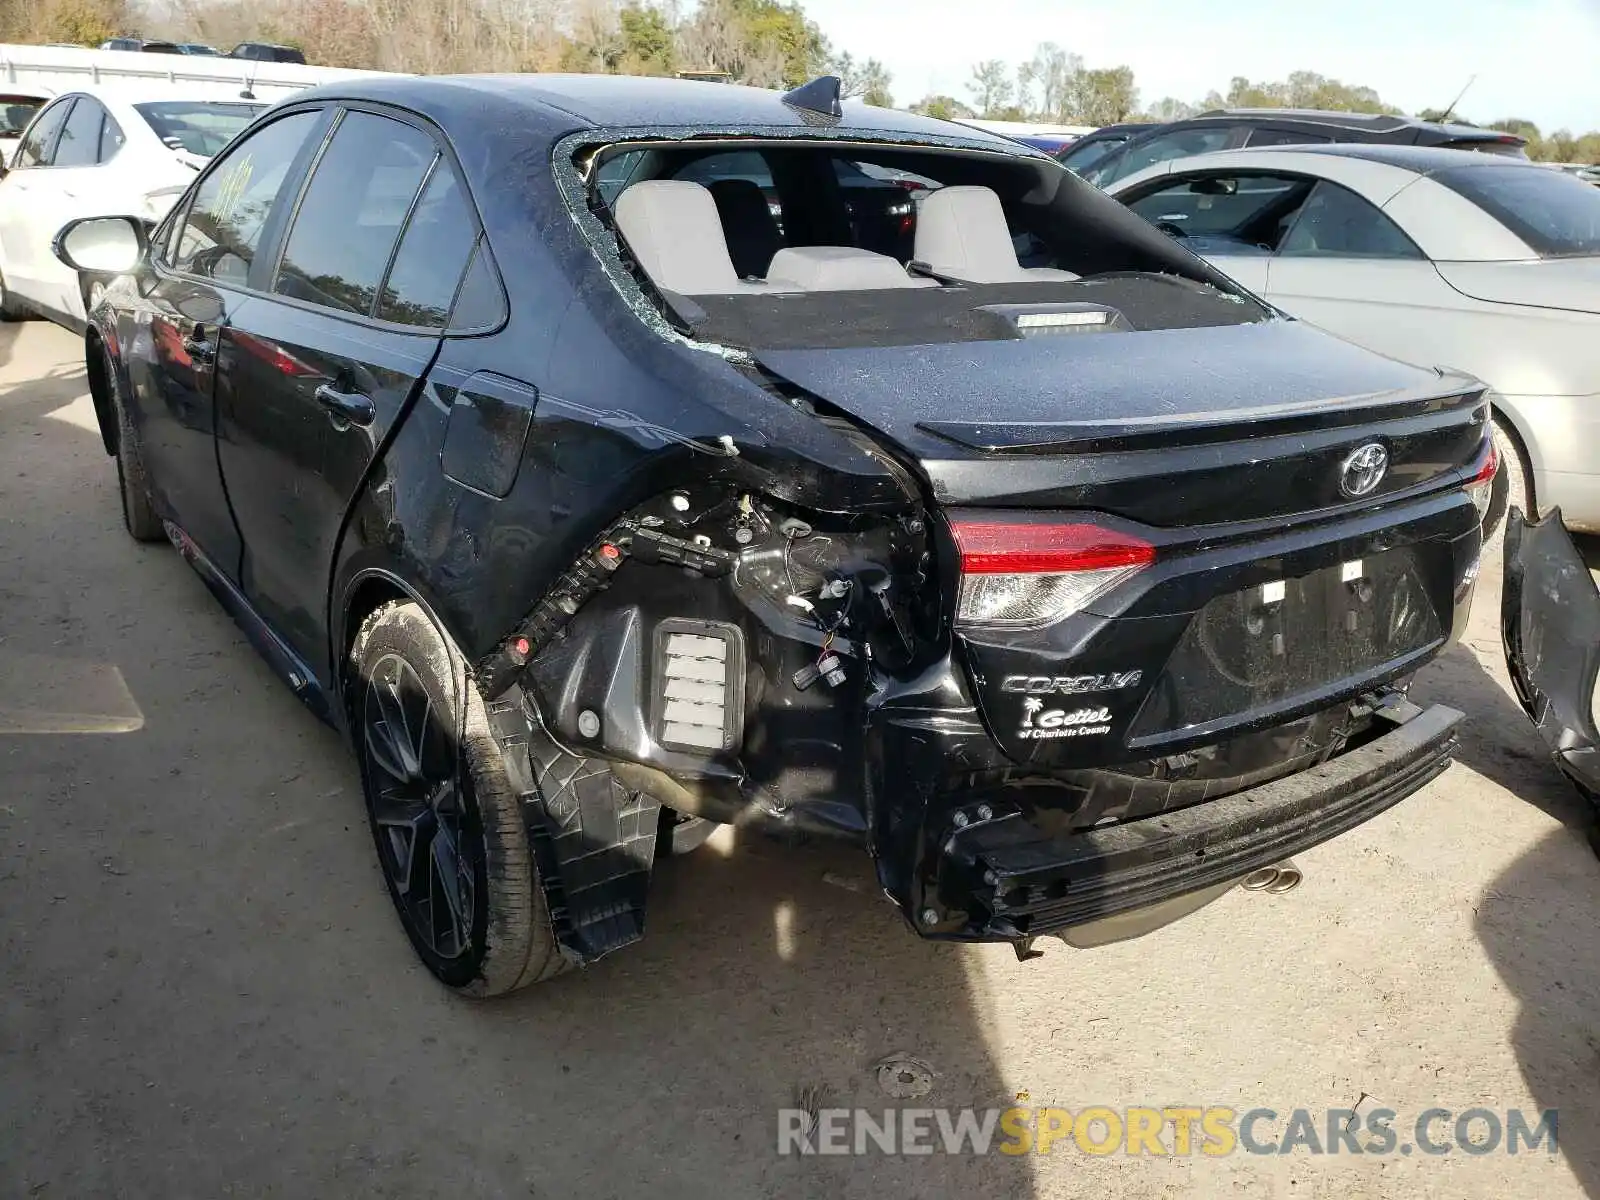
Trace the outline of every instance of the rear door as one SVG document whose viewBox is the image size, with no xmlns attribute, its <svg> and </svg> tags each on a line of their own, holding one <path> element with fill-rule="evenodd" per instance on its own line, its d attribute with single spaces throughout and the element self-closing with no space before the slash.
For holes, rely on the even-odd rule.
<svg viewBox="0 0 1600 1200">
<path fill-rule="evenodd" d="M 129 405 L 158 509 L 176 521 L 223 573 L 236 579 L 239 566 L 239 541 L 218 472 L 213 395 L 222 328 L 252 300 L 242 289 L 286 198 L 291 196 L 327 117 L 323 111 L 303 109 L 257 128 L 215 161 L 191 193 L 186 207 L 166 228 L 169 236 L 152 254 L 153 269 L 133 337 L 122 356 L 129 378 Z"/>
<path fill-rule="evenodd" d="M 42 267 L 41 256 L 49 253 L 49 248 L 36 245 L 34 226 L 38 210 L 52 206 L 50 170 L 57 142 L 72 108 L 74 97 L 59 98 L 43 109 L 34 120 L 17 151 L 13 166 L 0 181 L 0 243 L 6 287 L 17 295 L 38 304 L 40 292 L 38 277 Z"/>
<path fill-rule="evenodd" d="M 226 330 L 218 391 L 218 446 L 222 473 L 243 541 L 241 587 L 257 609 L 312 669 L 326 660 L 325 624 L 328 581 L 343 519 L 384 439 L 421 384 L 438 351 L 451 307 L 478 235 L 477 221 L 453 163 L 429 128 L 399 116 L 355 107 L 343 112 L 311 171 L 274 260 L 255 262 L 250 286 L 269 295 L 244 307 Z"/>
</svg>

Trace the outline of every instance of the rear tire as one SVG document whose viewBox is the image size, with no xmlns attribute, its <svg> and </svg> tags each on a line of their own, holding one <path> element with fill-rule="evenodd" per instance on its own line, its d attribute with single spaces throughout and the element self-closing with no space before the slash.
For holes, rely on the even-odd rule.
<svg viewBox="0 0 1600 1200">
<path fill-rule="evenodd" d="M 135 541 L 143 543 L 157 542 L 165 538 L 164 525 L 153 508 L 150 498 L 147 474 L 138 445 L 137 434 L 128 416 L 118 389 L 115 365 L 106 353 L 105 363 L 106 381 L 117 423 L 117 451 L 115 455 L 122 513 L 126 530 Z"/>
<path fill-rule="evenodd" d="M 364 621 L 351 649 L 351 718 L 374 842 L 390 895 L 412 946 L 428 970 L 445 985 L 474 997 L 497 996 L 556 976 L 569 966 L 555 939 L 517 794 L 489 724 L 484 702 L 456 649 L 415 602 L 397 600 L 384 604 Z"/>
</svg>

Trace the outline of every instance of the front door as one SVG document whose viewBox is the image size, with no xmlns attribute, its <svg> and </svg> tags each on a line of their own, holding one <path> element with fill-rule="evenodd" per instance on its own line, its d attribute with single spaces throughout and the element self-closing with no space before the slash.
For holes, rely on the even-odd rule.
<svg viewBox="0 0 1600 1200">
<path fill-rule="evenodd" d="M 476 227 L 455 174 L 428 132 L 405 121 L 358 110 L 343 113 L 306 186 L 275 269 L 259 263 L 251 287 L 273 294 L 245 307 L 226 329 L 218 396 L 220 465 L 243 541 L 241 587 L 256 609 L 324 681 L 330 680 L 326 636 L 328 585 L 344 518 L 389 431 L 418 390 L 437 354 L 454 295 L 476 238 Z"/>
<path fill-rule="evenodd" d="M 298 175 L 295 163 L 308 153 L 323 117 L 319 112 L 299 112 L 260 128 L 218 161 L 198 185 L 186 210 L 174 220 L 170 237 L 152 251 L 152 280 L 145 304 L 139 308 L 133 338 L 148 339 L 149 354 L 130 353 L 130 410 L 158 510 L 176 522 L 225 575 L 238 577 L 240 542 L 222 485 L 215 446 L 214 386 L 223 345 L 220 331 L 255 301 L 242 290 L 280 195 Z"/>
</svg>

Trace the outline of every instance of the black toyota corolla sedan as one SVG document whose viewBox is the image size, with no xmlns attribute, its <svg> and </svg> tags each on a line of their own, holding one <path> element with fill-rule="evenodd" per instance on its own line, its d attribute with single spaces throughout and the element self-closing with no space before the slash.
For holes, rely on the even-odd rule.
<svg viewBox="0 0 1600 1200">
<path fill-rule="evenodd" d="M 640 938 L 654 861 L 723 822 L 832 834 L 860 843 L 913 930 L 929 939 L 1104 942 L 1171 920 L 1398 802 L 1447 766 L 1460 713 L 1408 701 L 1406 681 L 1461 629 L 1478 564 L 1480 515 L 1494 467 L 1481 384 L 1379 358 L 1282 317 L 1048 157 L 965 127 L 839 101 L 834 80 L 785 94 L 684 80 L 530 76 L 346 80 L 272 108 L 218 155 L 162 224 L 99 217 L 66 225 L 55 247 L 75 267 L 119 273 L 86 333 L 88 377 L 133 537 L 172 540 L 310 709 L 346 732 L 357 756 L 378 854 L 410 940 L 440 980 L 474 994 L 504 993 Z"/>
</svg>

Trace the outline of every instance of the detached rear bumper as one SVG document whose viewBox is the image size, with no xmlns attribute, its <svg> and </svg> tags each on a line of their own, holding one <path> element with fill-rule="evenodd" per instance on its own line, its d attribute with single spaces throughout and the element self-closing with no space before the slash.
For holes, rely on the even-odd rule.
<svg viewBox="0 0 1600 1200">
<path fill-rule="evenodd" d="M 1231 882 L 1343 833 L 1399 802 L 1445 770 L 1457 745 L 1456 729 L 1464 714 L 1440 704 L 1424 709 L 1398 698 L 1377 714 L 1395 725 L 1391 731 L 1324 764 L 1273 782 L 1166 814 L 1054 838 L 1016 811 L 991 806 L 991 818 L 972 820 L 944 841 L 920 913 L 940 920 L 921 920 L 923 935 L 948 940 L 1011 940 L 1056 932 L 1162 904 L 1176 917 L 1190 910 L 1176 900 L 1193 895 L 1195 908 Z"/>
</svg>

